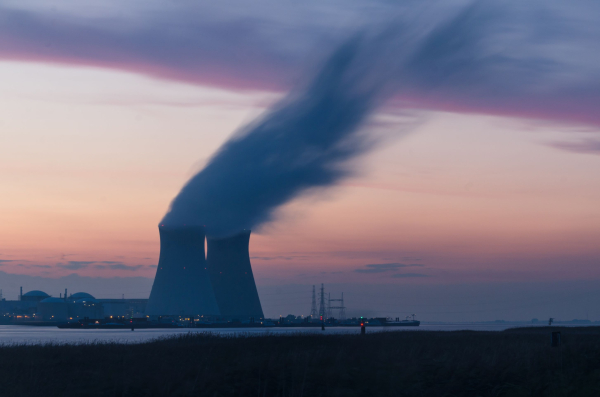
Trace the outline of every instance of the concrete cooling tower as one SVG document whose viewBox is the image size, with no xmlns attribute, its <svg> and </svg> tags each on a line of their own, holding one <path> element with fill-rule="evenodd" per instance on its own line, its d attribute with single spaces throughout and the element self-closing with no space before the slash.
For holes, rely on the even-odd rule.
<svg viewBox="0 0 600 397">
<path fill-rule="evenodd" d="M 219 316 L 219 310 L 207 268 L 204 245 L 205 237 L 204 229 L 200 227 L 174 227 L 159 225 L 160 241 L 160 256 L 156 275 L 146 310 L 147 315 L 200 315 Z"/>
<path fill-rule="evenodd" d="M 252 317 L 256 319 L 262 318 L 263 314 L 252 271 L 249 255 L 249 247 L 250 231 L 244 231 L 234 236 L 225 238 L 215 238 L 207 237 L 207 264 L 213 288 L 220 311 L 222 317 L 230 319 L 246 320 Z"/>
</svg>

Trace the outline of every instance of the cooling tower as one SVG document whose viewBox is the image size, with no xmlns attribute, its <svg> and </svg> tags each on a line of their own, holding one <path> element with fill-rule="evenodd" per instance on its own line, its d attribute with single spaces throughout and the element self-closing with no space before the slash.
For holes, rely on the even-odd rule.
<svg viewBox="0 0 600 397">
<path fill-rule="evenodd" d="M 203 227 L 174 227 L 159 225 L 160 241 L 160 256 L 156 275 L 146 310 L 147 315 L 220 315 L 219 311 L 209 276 L 206 264 L 204 246 L 205 234 Z"/>
<path fill-rule="evenodd" d="M 207 237 L 207 263 L 210 277 L 220 312 L 222 317 L 229 319 L 248 320 L 251 316 L 256 319 L 264 317 L 252 272 L 249 254 L 249 247 L 250 231 L 244 231 L 232 237 L 222 238 L 215 238 Z"/>
</svg>

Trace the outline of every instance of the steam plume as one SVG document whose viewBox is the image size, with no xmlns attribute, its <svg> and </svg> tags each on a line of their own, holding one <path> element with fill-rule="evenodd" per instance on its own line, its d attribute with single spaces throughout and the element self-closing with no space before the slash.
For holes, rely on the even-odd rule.
<svg viewBox="0 0 600 397">
<path fill-rule="evenodd" d="M 205 225 L 207 233 L 216 236 L 230 235 L 244 229 L 253 228 L 272 219 L 275 209 L 308 189 L 329 186 L 348 175 L 347 161 L 371 147 L 356 133 L 371 111 L 392 92 L 399 90 L 401 103 L 432 102 L 439 108 L 475 111 L 565 120 L 577 120 L 592 124 L 600 124 L 597 112 L 592 110 L 599 91 L 597 81 L 598 67 L 589 63 L 589 56 L 576 57 L 577 62 L 567 62 L 555 53 L 562 47 L 557 43 L 570 43 L 576 36 L 574 28 L 555 31 L 546 26 L 530 26 L 526 23 L 504 26 L 512 14 L 485 2 L 477 2 L 456 12 L 453 17 L 440 19 L 438 14 L 415 18 L 409 23 L 392 22 L 378 34 L 367 39 L 355 37 L 335 52 L 307 88 L 290 94 L 263 117 L 241 131 L 222 147 L 203 170 L 192 178 L 174 200 L 162 222 L 176 224 L 191 223 Z M 536 8 L 515 8 L 525 21 L 534 20 Z M 549 52 L 545 46 L 533 45 L 539 37 L 546 37 L 558 50 Z M 506 35 L 523 38 L 523 45 L 513 39 L 510 46 L 504 44 Z M 596 44 L 581 48 L 596 48 Z"/>
<path fill-rule="evenodd" d="M 349 173 L 343 163 L 370 147 L 356 132 L 370 112 L 383 96 L 384 79 L 365 64 L 362 39 L 357 37 L 349 41 L 334 53 L 307 88 L 290 94 L 259 120 L 244 129 L 223 145 L 206 166 L 187 183 L 173 202 L 162 223 L 169 224 L 191 224 L 206 225 L 207 235 L 224 236 L 255 227 L 271 219 L 276 208 L 307 189 L 331 185 Z"/>
</svg>

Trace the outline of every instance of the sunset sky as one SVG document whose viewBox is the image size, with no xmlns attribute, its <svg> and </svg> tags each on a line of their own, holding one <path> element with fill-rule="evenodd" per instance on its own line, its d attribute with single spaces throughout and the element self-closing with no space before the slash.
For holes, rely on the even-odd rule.
<svg viewBox="0 0 600 397">
<path fill-rule="evenodd" d="M 100 278 L 154 277 L 159 254 L 158 223 L 179 191 L 231 135 L 260 115 L 310 73 L 334 46 L 357 28 L 388 17 L 390 4 L 361 2 L 278 6 L 274 3 L 199 6 L 186 2 L 105 2 L 103 6 L 87 7 L 66 0 L 50 7 L 41 1 L 5 1 L 0 7 L 0 275 L 0 289 L 14 290 L 2 285 L 2 275 L 15 274 L 56 279 L 73 274 Z M 505 20 L 485 22 L 507 34 L 490 36 L 504 40 L 501 52 L 537 70 L 474 62 L 468 74 L 447 73 L 448 79 L 428 86 L 412 75 L 408 85 L 374 113 L 360 131 L 375 140 L 374 149 L 350 162 L 354 175 L 329 188 L 303 194 L 279 209 L 275 220 L 252 232 L 250 251 L 258 289 L 280 285 L 334 284 L 351 299 L 350 285 L 383 285 L 389 290 L 422 287 L 429 291 L 461 285 L 514 286 L 524 282 L 552 286 L 565 282 L 570 286 L 565 296 L 577 295 L 577 282 L 600 280 L 600 141 L 598 137 L 600 92 L 599 26 L 582 7 L 595 7 L 588 1 L 563 13 L 559 2 L 549 2 L 540 19 L 533 16 L 540 1 L 523 11 L 516 2 L 503 2 L 523 19 L 507 27 Z M 433 25 L 449 15 L 441 6 L 428 20 Z M 267 315 L 278 315 L 266 295 L 261 297 Z M 413 12 L 408 2 L 393 11 L 404 16 Z M 445 7 L 459 10 L 470 2 L 448 2 Z M 536 31 L 519 40 L 522 25 Z M 511 299 L 499 289 L 491 300 Z M 552 34 L 537 37 L 547 26 L 553 26 Z M 558 15 L 565 18 L 563 25 L 554 23 Z"/>
</svg>

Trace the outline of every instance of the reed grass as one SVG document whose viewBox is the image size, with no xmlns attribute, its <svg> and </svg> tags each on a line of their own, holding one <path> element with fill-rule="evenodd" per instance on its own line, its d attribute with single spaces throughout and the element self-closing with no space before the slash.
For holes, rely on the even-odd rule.
<svg viewBox="0 0 600 397">
<path fill-rule="evenodd" d="M 190 334 L 138 344 L 94 343 L 82 345 L 20 345 L 0 347 L 0 397 L 55 396 L 299 396 L 437 396 L 600 396 L 600 327 L 562 328 L 563 344 L 557 348 L 550 347 L 550 328 L 526 328 L 495 332 L 447 332 L 433 331 L 368 333 L 364 335 L 314 335 L 220 336 L 208 333 Z"/>
</svg>

